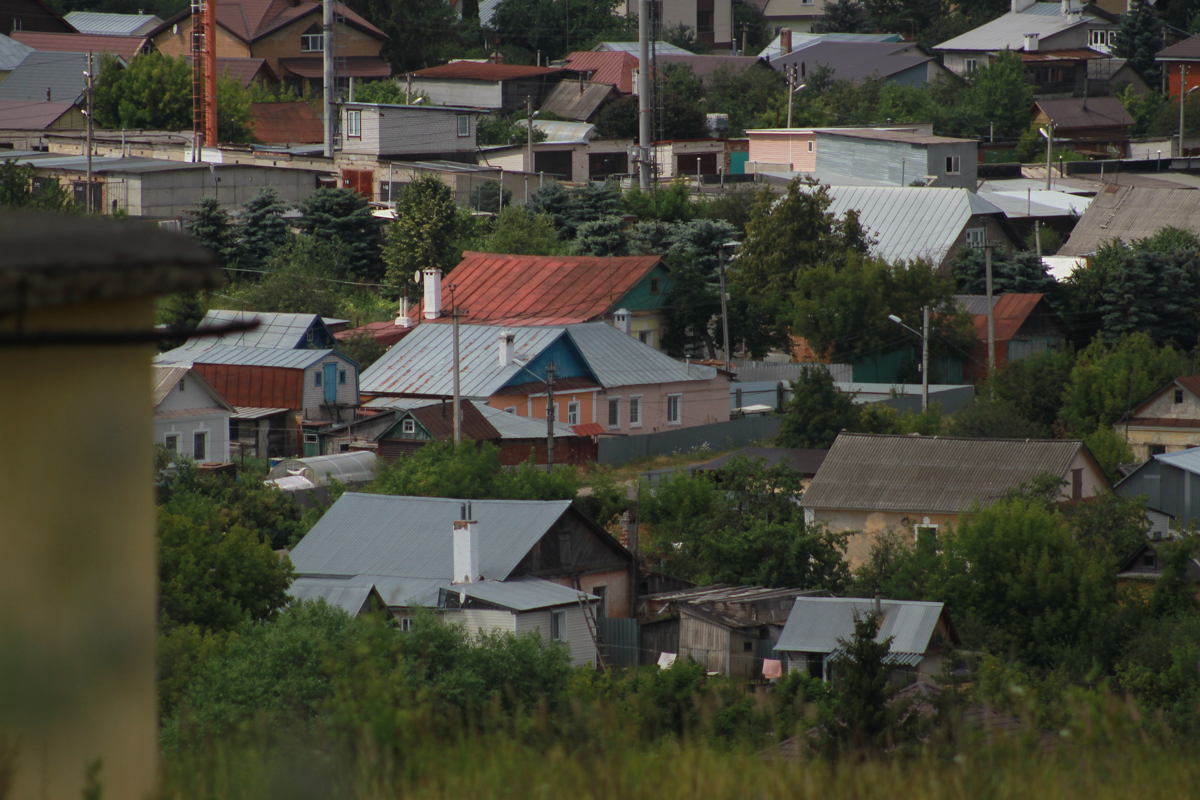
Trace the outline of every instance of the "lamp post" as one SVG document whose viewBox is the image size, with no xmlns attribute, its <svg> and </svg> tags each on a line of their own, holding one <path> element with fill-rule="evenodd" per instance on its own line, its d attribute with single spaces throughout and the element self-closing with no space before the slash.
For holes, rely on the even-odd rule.
<svg viewBox="0 0 1200 800">
<path fill-rule="evenodd" d="M 740 242 L 730 241 L 722 244 L 719 248 L 719 282 L 723 338 L 723 347 L 726 371 L 731 371 L 730 356 L 729 331 L 728 326 L 725 269 L 726 253 L 741 245 Z"/>
<path fill-rule="evenodd" d="M 1047 124 L 1046 128 L 1039 128 L 1038 131 L 1047 141 L 1046 162 L 1046 190 L 1051 190 L 1052 167 L 1053 129 L 1053 122 Z"/>
<path fill-rule="evenodd" d="M 921 338 L 922 345 L 922 412 L 926 411 L 928 407 L 928 343 L 929 309 L 927 305 L 922 309 L 923 315 L 923 333 L 919 332 L 902 322 L 898 316 L 889 314 L 888 319 Z"/>
</svg>

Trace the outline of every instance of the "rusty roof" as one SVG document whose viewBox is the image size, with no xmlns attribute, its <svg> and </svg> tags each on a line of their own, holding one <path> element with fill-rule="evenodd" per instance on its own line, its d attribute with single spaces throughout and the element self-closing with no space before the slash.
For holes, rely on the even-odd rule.
<svg viewBox="0 0 1200 800">
<path fill-rule="evenodd" d="M 565 72 L 564 68 L 542 67 L 489 63 L 491 62 L 457 61 L 445 65 L 414 71 L 412 75 L 420 78 L 477 80 L 486 81 L 501 81 L 532 77 L 538 77 Z"/>
<path fill-rule="evenodd" d="M 309 103 L 302 101 L 286 102 L 250 103 L 251 114 L 254 119 L 254 137 L 261 142 L 279 144 L 283 143 L 292 144 L 321 143 L 324 135 L 321 118 Z"/>
<path fill-rule="evenodd" d="M 501 325 L 559 325 L 584 322 L 600 318 L 619 308 L 621 299 L 656 266 L 662 262 L 662 256 L 611 257 L 507 255 L 467 251 L 452 272 L 443 277 L 442 297 L 449 298 L 451 284 L 455 285 L 454 298 L 459 307 L 469 309 L 471 322 Z"/>
<path fill-rule="evenodd" d="M 570 53 L 565 60 L 570 69 L 591 73 L 589 80 L 597 83 L 610 84 L 623 94 L 632 94 L 633 90 L 632 76 L 638 65 L 638 58 L 631 53 L 619 51 L 587 51 Z"/>
<path fill-rule="evenodd" d="M 1014 337 L 1044 297 L 1042 293 L 1007 293 L 993 297 L 993 315 L 994 335 L 995 341 L 1009 341 Z M 963 303 L 973 315 L 977 339 L 987 341 L 987 331 L 986 296 L 960 295 L 955 297 Z"/>
<path fill-rule="evenodd" d="M 71 33 L 55 33 L 35 31 L 15 31 L 8 35 L 14 39 L 36 50 L 45 51 L 83 53 L 111 53 L 121 57 L 127 62 L 139 53 L 148 40 L 148 36 L 129 36 Z"/>
<path fill-rule="evenodd" d="M 452 403 L 437 403 L 423 406 L 399 413 L 398 419 L 411 416 L 419 422 L 435 440 L 444 441 L 452 439 L 454 431 Z M 462 419 L 462 437 L 475 441 L 495 441 L 500 439 L 501 435 L 494 426 L 490 424 L 470 400 L 462 400 L 460 404 Z"/>
</svg>

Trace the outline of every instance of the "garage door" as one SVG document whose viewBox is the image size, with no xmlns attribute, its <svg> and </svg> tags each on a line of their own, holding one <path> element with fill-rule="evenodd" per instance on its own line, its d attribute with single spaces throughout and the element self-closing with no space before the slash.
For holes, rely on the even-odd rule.
<svg viewBox="0 0 1200 800">
<path fill-rule="evenodd" d="M 563 181 L 570 181 L 574 180 L 572 173 L 572 150 L 562 151 L 535 152 L 535 171 L 543 173 L 548 176 L 552 176 Z"/>
</svg>

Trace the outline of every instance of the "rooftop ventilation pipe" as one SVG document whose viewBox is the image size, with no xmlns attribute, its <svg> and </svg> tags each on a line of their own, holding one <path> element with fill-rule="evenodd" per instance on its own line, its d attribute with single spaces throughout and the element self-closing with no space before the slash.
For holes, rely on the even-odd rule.
<svg viewBox="0 0 1200 800">
<path fill-rule="evenodd" d="M 453 583 L 469 583 L 479 579 L 479 554 L 477 522 L 470 518 L 472 515 L 469 503 L 462 506 L 462 519 L 453 521 Z"/>
<path fill-rule="evenodd" d="M 437 268 L 428 268 L 423 271 L 424 297 L 424 315 L 426 319 L 431 320 L 438 319 L 441 315 L 442 310 L 441 287 L 441 270 Z"/>
<path fill-rule="evenodd" d="M 513 362 L 515 353 L 515 334 L 510 330 L 504 330 L 498 334 L 498 360 L 499 366 L 504 367 L 510 366 Z"/>
</svg>

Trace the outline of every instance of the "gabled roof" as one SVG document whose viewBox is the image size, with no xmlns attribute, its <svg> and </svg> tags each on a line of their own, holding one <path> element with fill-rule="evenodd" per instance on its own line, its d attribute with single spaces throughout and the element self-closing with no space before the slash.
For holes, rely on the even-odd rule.
<svg viewBox="0 0 1200 800">
<path fill-rule="evenodd" d="M 250 107 L 255 127 L 255 136 L 259 141 L 269 143 L 323 143 L 324 134 L 320 117 L 306 101 L 286 102 L 251 103 Z"/>
<path fill-rule="evenodd" d="M 371 575 L 433 579 L 450 582 L 453 578 L 452 530 L 466 500 L 378 495 L 347 492 L 335 502 L 289 555 L 298 573 L 308 576 Z M 571 507 L 571 501 L 472 500 L 472 515 L 478 524 L 480 572 L 485 579 L 504 580 L 536 544 Z"/>
<path fill-rule="evenodd" d="M 320 2 L 301 2 L 293 6 L 289 0 L 230 0 L 218 3 L 216 8 L 218 25 L 237 38 L 245 42 L 253 42 L 283 27 L 312 14 L 320 14 L 323 8 Z M 386 40 L 387 36 L 364 18 L 340 3 L 335 3 L 335 14 L 343 18 L 348 26 L 355 28 L 377 39 Z M 191 16 L 191 6 L 185 8 L 148 33 L 149 37 L 154 37 L 171 28 L 175 24 Z"/>
<path fill-rule="evenodd" d="M 1200 419 L 1179 418 L 1165 419 L 1158 419 L 1138 418 L 1138 412 L 1169 390 L 1181 388 L 1200 398 L 1200 374 L 1190 376 L 1179 376 L 1167 381 L 1131 406 L 1129 411 L 1118 419 L 1118 423 L 1129 419 L 1132 424 L 1151 425 L 1166 427 L 1200 427 Z"/>
<path fill-rule="evenodd" d="M 489 81 L 494 82 L 552 75 L 563 73 L 565 69 L 553 67 L 541 67 L 469 61 L 458 61 L 440 66 L 415 71 L 411 73 L 414 77 L 425 79 L 452 79 Z"/>
<path fill-rule="evenodd" d="M 554 88 L 543 102 L 540 111 L 552 113 L 563 118 L 583 122 L 593 117 L 605 103 L 617 96 L 617 91 L 613 85 L 607 83 L 588 81 L 583 82 L 563 81 Z M 545 124 L 553 124 L 542 121 L 535 121 L 535 128 L 541 129 Z"/>
<path fill-rule="evenodd" d="M 1084 6 L 1077 22 L 1062 13 L 1061 2 L 1037 2 L 1016 13 L 1009 12 L 961 35 L 937 45 L 932 49 L 939 51 L 969 51 L 996 52 L 1003 50 L 1023 51 L 1026 34 L 1036 34 L 1043 40 L 1076 26 L 1099 22 L 1110 22 L 1094 5 Z"/>
<path fill-rule="evenodd" d="M 259 323 L 258 327 L 249 331 L 212 336 L 197 335 L 178 349 L 195 351 L 204 350 L 223 345 L 233 345 L 245 347 L 287 349 L 304 349 L 307 345 L 307 331 L 317 328 L 325 328 L 328 342 L 334 340 L 333 334 L 329 332 L 320 316 L 315 314 L 280 313 L 211 309 L 197 325 L 197 331 L 220 325 L 257 319 Z"/>
<path fill-rule="evenodd" d="M 775 70 L 782 71 L 785 67 L 803 62 L 811 69 L 819 65 L 825 65 L 833 69 L 835 80 L 847 80 L 857 83 L 873 75 L 885 79 L 934 60 L 932 56 L 927 56 L 910 43 L 904 43 L 821 41 L 789 54 L 773 57 L 770 63 Z"/>
<path fill-rule="evenodd" d="M 898 34 L 829 33 L 822 34 L 806 33 L 793 30 L 791 34 L 792 40 L 792 53 L 818 43 L 827 41 L 846 42 L 900 42 L 902 37 Z M 782 37 L 778 33 L 773 40 L 757 55 L 761 58 L 769 58 L 773 59 L 785 55 L 782 51 Z"/>
<path fill-rule="evenodd" d="M 376 596 L 381 607 L 387 605 L 371 581 L 352 579 L 336 579 L 301 577 L 294 580 L 287 592 L 297 602 L 313 602 L 322 599 L 331 607 L 342 609 L 353 617 L 357 615 L 366 608 L 372 595 Z"/>
<path fill-rule="evenodd" d="M 1040 109 L 1050 120 L 1056 129 L 1068 130 L 1078 128 L 1101 127 L 1132 127 L 1134 121 L 1117 97 L 1093 97 L 1085 98 L 1036 99 L 1034 103 L 1035 108 Z"/>
<path fill-rule="evenodd" d="M 39 51 L 45 51 L 79 53 L 111 53 L 120 57 L 127 62 L 139 53 L 149 40 L 145 35 L 128 36 L 70 33 L 56 33 L 32 31 L 17 31 L 12 34 L 13 38 Z"/>
<path fill-rule="evenodd" d="M 1128 243 L 1153 236 L 1161 227 L 1172 226 L 1200 234 L 1200 192 L 1194 189 L 1154 188 L 1109 185 L 1099 191 L 1072 231 L 1068 240 L 1058 252 L 1059 256 L 1080 256 L 1095 253 L 1107 240 L 1118 239 Z"/>
<path fill-rule="evenodd" d="M 185 379 L 199 386 L 211 396 L 217 406 L 232 413 L 235 409 L 198 374 L 187 365 L 152 365 L 152 380 L 153 390 L 152 397 L 153 407 L 157 408 L 165 399 L 170 392 L 180 381 Z"/>
<path fill-rule="evenodd" d="M 15 69 L 24 59 L 29 54 L 35 49 L 0 33 L 0 71 L 10 71 Z"/>
<path fill-rule="evenodd" d="M 556 583 L 531 576 L 521 576 L 510 580 L 488 580 L 444 585 L 441 589 L 441 596 L 458 595 L 517 611 L 529 611 L 544 608 L 568 605 L 577 606 L 581 597 L 587 602 L 598 600 L 595 596 Z"/>
<path fill-rule="evenodd" d="M 154 356 L 154 363 L 160 364 L 183 363 L 274 367 L 288 369 L 304 369 L 332 354 L 345 358 L 332 349 L 314 350 L 224 345 L 218 345 L 205 350 L 191 350 L 184 348 L 178 348 Z"/>
<path fill-rule="evenodd" d="M 260 78 L 269 81 L 276 81 L 277 77 L 264 58 L 231 58 L 217 57 L 217 69 L 218 75 L 223 76 L 227 75 L 232 79 L 240 83 L 244 88 L 248 88 L 255 80 Z M 293 103 L 269 103 L 259 104 L 255 103 L 251 106 L 274 105 L 289 106 Z M 187 54 L 186 59 L 190 65 L 191 57 Z"/>
<path fill-rule="evenodd" d="M 632 72 L 638 68 L 638 59 L 636 55 L 623 51 L 579 51 L 568 54 L 566 61 L 568 67 L 581 72 L 590 73 L 589 80 L 596 83 L 613 85 L 621 94 L 633 94 Z"/>
<path fill-rule="evenodd" d="M 1181 60 L 1200 60 L 1200 35 L 1194 35 L 1160 51 L 1156 55 L 1156 60 L 1164 61 Z"/>
<path fill-rule="evenodd" d="M 831 653 L 841 648 L 837 639 L 848 640 L 854 634 L 854 614 L 870 614 L 874 609 L 874 600 L 850 598 L 798 597 L 774 649 L 795 652 Z M 891 652 L 897 654 L 920 655 L 928 650 L 938 621 L 944 612 L 944 604 L 939 602 L 924 602 L 883 599 L 881 603 L 882 617 L 876 642 L 892 637 Z M 951 624 L 951 639 L 957 644 L 958 637 Z"/>
<path fill-rule="evenodd" d="M 591 321 L 618 310 L 624 296 L 662 262 L 662 256 L 610 257 L 568 256 L 531 256 L 468 252 L 458 265 L 442 279 L 442 295 L 449 298 L 449 286 L 455 285 L 455 301 L 462 307 L 469 309 L 471 322 L 518 325 L 559 325 Z"/>
<path fill-rule="evenodd" d="M 1006 293 L 999 295 L 993 295 L 993 326 L 995 341 L 1009 341 L 1014 337 L 1044 297 L 1042 293 Z M 987 295 L 955 295 L 955 299 L 969 313 L 973 315 L 977 339 L 987 340 Z"/>
<path fill-rule="evenodd" d="M 1164 573 L 1164 566 L 1161 560 L 1156 558 L 1154 567 L 1149 570 L 1142 569 L 1138 570 L 1133 569 L 1141 560 L 1144 555 L 1151 553 L 1158 557 L 1158 546 L 1147 541 L 1142 545 L 1120 564 L 1117 569 L 1117 579 L 1126 579 L 1156 580 Z M 1183 579 L 1193 583 L 1200 583 L 1200 560 L 1194 557 L 1189 559 Z"/>
<path fill-rule="evenodd" d="M 45 130 L 74 109 L 75 105 L 71 102 L 32 102 L 23 100 L 3 99 L 0 103 L 0 129 L 9 130 Z"/>
<path fill-rule="evenodd" d="M 53 101 L 77 103 L 82 97 L 85 87 L 84 73 L 86 69 L 87 56 L 85 52 L 46 52 L 36 51 L 29 54 L 8 76 L 0 85 L 0 99 L 34 101 Z"/>
<path fill-rule="evenodd" d="M 437 403 L 399 412 L 396 416 L 397 423 L 405 417 L 413 417 L 437 441 L 451 441 L 454 434 L 453 403 Z M 462 437 L 475 441 L 494 441 L 500 439 L 500 434 L 488 421 L 476 405 L 469 400 L 460 401 Z"/>
<path fill-rule="evenodd" d="M 1022 483 L 1029 483 L 1042 472 L 1064 477 L 1077 455 L 1088 452 L 1082 442 L 1075 440 L 1020 440 L 840 433 L 800 502 L 804 508 L 876 511 L 899 511 L 959 513 L 976 504 L 988 506 Z"/>
<path fill-rule="evenodd" d="M 127 14 L 81 11 L 71 11 L 65 18 L 75 29 L 84 34 L 119 36 L 132 36 L 152 30 L 163 21 L 156 16 L 148 14 Z"/>
<path fill-rule="evenodd" d="M 927 187 L 868 187 L 834 186 L 828 190 L 833 199 L 828 211 L 840 217 L 852 209 L 858 211 L 860 221 L 878 241 L 874 253 L 888 261 L 925 258 L 936 266 L 946 257 L 972 216 L 979 215 L 1004 215 L 1001 210 L 967 189 Z"/>
<path fill-rule="evenodd" d="M 532 439 L 545 438 L 547 434 L 547 425 L 544 419 L 516 415 L 484 404 L 476 404 L 472 404 L 498 434 L 500 439 Z M 572 427 L 556 421 L 554 425 L 555 437 L 570 437 L 578 435 Z"/>
</svg>

